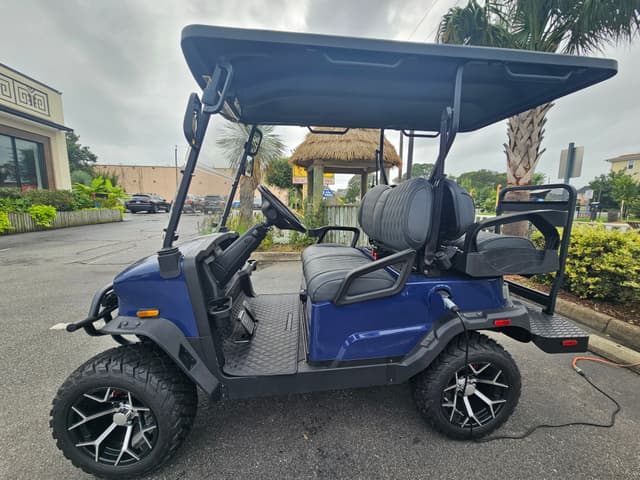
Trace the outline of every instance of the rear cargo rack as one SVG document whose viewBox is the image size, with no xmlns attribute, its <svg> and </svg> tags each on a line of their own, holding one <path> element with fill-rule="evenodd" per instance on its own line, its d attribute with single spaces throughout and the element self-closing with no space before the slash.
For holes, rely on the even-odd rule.
<svg viewBox="0 0 640 480">
<path fill-rule="evenodd" d="M 527 212 L 543 208 L 551 210 L 545 218 L 555 226 L 563 227 L 559 251 L 559 267 L 555 274 L 553 283 L 549 295 L 506 279 L 505 281 L 509 286 L 511 292 L 543 306 L 543 312 L 549 315 L 553 315 L 555 311 L 556 300 L 559 290 L 563 283 L 565 266 L 576 204 L 577 193 L 573 186 L 566 184 L 550 184 L 546 185 L 534 185 L 507 187 L 500 190 L 496 212 L 496 216 L 506 213 Z M 517 192 L 551 191 L 560 189 L 565 190 L 562 200 L 543 201 L 530 194 L 530 198 L 521 200 L 505 200 L 506 193 Z M 498 226 L 495 233 L 499 233 Z"/>
</svg>

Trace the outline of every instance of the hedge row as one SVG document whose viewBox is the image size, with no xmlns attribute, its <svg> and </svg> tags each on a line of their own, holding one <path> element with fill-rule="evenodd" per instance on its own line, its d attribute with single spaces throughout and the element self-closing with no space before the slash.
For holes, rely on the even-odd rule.
<svg viewBox="0 0 640 480">
<path fill-rule="evenodd" d="M 93 202 L 89 195 L 81 192 L 62 190 L 34 190 L 22 191 L 18 189 L 10 188 L 0 188 L 0 211 L 7 212 L 28 212 L 30 207 L 37 205 L 48 205 L 53 207 L 58 211 L 73 211 L 93 207 Z"/>
<path fill-rule="evenodd" d="M 583 299 L 598 300 L 621 304 L 635 303 L 640 301 L 640 232 L 607 231 L 603 226 L 575 225 L 572 232 L 565 274 L 564 289 Z M 551 282 L 551 275 L 540 275 L 533 278 L 546 284 Z"/>
</svg>

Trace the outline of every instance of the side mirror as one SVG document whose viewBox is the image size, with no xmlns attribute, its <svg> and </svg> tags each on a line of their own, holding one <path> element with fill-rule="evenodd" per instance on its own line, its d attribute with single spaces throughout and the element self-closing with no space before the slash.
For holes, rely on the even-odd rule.
<svg viewBox="0 0 640 480">
<path fill-rule="evenodd" d="M 250 148 L 248 155 L 252 157 L 256 156 L 259 150 L 263 136 L 262 132 L 257 128 L 255 128 L 254 133 L 248 141 L 252 142 L 251 143 Z"/>
<path fill-rule="evenodd" d="M 202 111 L 202 105 L 197 93 L 191 93 L 187 105 L 183 120 L 183 133 L 189 145 L 193 147 L 199 148 L 199 144 L 198 140 L 200 135 L 198 130 L 200 125 L 200 119 Z"/>
</svg>

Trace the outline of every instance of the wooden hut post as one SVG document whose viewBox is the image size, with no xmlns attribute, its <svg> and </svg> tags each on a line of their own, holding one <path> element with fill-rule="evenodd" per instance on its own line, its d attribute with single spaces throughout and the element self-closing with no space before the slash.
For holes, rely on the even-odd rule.
<svg viewBox="0 0 640 480">
<path fill-rule="evenodd" d="M 361 193 L 361 199 L 364 198 L 365 193 L 366 195 L 368 184 L 367 186 L 368 180 L 368 175 L 366 171 L 366 170 L 360 174 L 361 176 L 361 189 L 360 187 Z"/>
<path fill-rule="evenodd" d="M 323 175 L 324 177 L 324 166 L 320 163 L 314 165 L 313 172 L 313 191 L 312 196 L 314 208 L 315 207 L 319 206 L 323 198 L 324 182 Z"/>
<path fill-rule="evenodd" d="M 313 195 L 314 191 L 313 186 L 313 175 L 314 169 L 315 168 L 311 167 L 307 169 L 307 192 L 306 203 L 312 203 L 313 201 Z"/>
</svg>

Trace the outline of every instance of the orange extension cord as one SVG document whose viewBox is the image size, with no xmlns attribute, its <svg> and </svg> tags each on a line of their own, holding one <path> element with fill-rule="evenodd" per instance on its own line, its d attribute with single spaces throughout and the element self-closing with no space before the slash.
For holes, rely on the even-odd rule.
<svg viewBox="0 0 640 480">
<path fill-rule="evenodd" d="M 545 428 L 562 428 L 572 426 L 586 426 L 598 428 L 610 428 L 614 426 L 617 414 L 623 409 L 615 398 L 598 386 L 588 377 L 584 371 L 577 366 L 578 362 L 583 361 L 589 361 L 619 368 L 630 368 L 640 366 L 640 362 L 631 364 L 622 364 L 594 357 L 576 356 L 572 362 L 572 366 L 579 375 L 596 390 L 612 402 L 616 408 L 611 414 L 609 423 L 601 424 L 590 422 L 572 422 L 561 424 L 542 424 L 531 427 L 526 431 L 520 434 L 512 435 L 502 435 L 494 436 L 482 439 L 472 439 L 477 443 L 484 443 L 499 440 L 516 440 L 526 438 L 537 430 Z"/>
<path fill-rule="evenodd" d="M 572 367 L 579 373 L 583 371 L 577 366 L 577 362 L 584 361 L 590 361 L 607 365 L 620 368 L 631 368 L 640 366 L 640 362 L 629 364 L 622 364 L 606 360 L 601 359 L 596 357 L 592 357 L 576 356 L 572 362 Z"/>
</svg>

